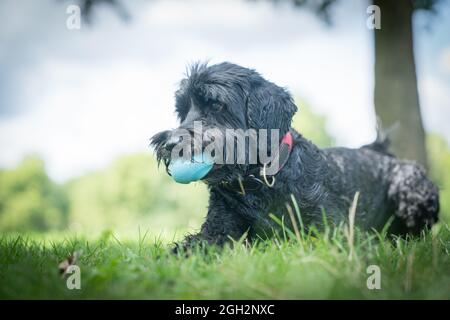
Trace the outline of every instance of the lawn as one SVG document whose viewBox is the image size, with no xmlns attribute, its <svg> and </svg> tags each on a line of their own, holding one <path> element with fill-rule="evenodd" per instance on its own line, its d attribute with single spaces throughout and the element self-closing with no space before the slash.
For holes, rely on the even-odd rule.
<svg viewBox="0 0 450 320">
<path fill-rule="evenodd" d="M 282 234 L 270 240 L 258 241 L 250 245 L 236 240 L 232 246 L 219 250 L 215 248 L 194 251 L 187 257 L 170 253 L 170 245 L 152 237 L 149 233 L 138 232 L 134 240 L 120 239 L 111 232 L 105 232 L 96 239 L 87 239 L 79 236 L 59 237 L 51 241 L 36 236 L 4 235 L 0 237 L 0 299 L 24 298 L 39 299 L 55 298 L 60 299 L 124 298 L 129 299 L 327 299 L 401 299 L 405 298 L 422 299 L 450 299 L 450 227 L 442 223 L 420 237 L 412 239 L 388 239 L 384 233 L 361 233 L 356 228 L 353 237 L 344 226 L 319 232 L 313 228 L 307 233 L 285 229 Z M 75 252 L 79 254 L 77 264 L 81 271 L 81 289 L 68 290 L 66 281 L 58 272 L 58 264 Z M 366 269 L 371 265 L 379 266 L 381 289 L 368 289 L 367 278 L 373 274 Z"/>
</svg>

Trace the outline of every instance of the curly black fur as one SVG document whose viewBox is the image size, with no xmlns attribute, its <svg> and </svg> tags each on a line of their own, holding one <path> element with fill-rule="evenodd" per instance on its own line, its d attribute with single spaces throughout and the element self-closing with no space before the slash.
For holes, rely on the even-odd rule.
<svg viewBox="0 0 450 320">
<path fill-rule="evenodd" d="M 326 213 L 328 223 L 336 225 L 345 220 L 348 214 L 348 209 L 356 192 L 360 192 L 355 223 L 365 230 L 383 228 L 391 216 L 394 218 L 389 231 L 394 234 L 416 234 L 437 221 L 439 208 L 438 191 L 435 185 L 426 177 L 425 170 L 415 162 L 397 159 L 387 151 L 387 140 L 381 139 L 358 149 L 340 148 L 319 149 L 291 127 L 291 119 L 297 109 L 288 91 L 264 79 L 256 71 L 228 63 L 214 65 L 195 64 L 176 92 L 176 112 L 181 123 L 180 128 L 191 130 L 194 119 L 202 122 L 207 127 L 243 129 L 279 129 L 283 136 L 289 129 L 294 138 L 294 145 L 288 161 L 276 177 L 276 182 L 273 187 L 263 186 L 256 192 L 242 194 L 223 186 L 222 181 L 230 181 L 246 174 L 251 169 L 260 165 L 218 165 L 205 177 L 210 193 L 208 214 L 199 234 L 187 236 L 181 246 L 189 246 L 199 241 L 221 245 L 230 238 L 239 238 L 247 231 L 250 239 L 264 233 L 276 226 L 269 217 L 269 212 L 279 216 L 287 215 L 285 203 L 291 203 L 291 193 L 297 200 L 305 226 L 321 225 L 323 221 L 322 212 Z M 154 136 L 152 140 L 159 161 L 163 160 L 166 165 L 170 162 L 171 131 L 165 131 Z"/>
</svg>

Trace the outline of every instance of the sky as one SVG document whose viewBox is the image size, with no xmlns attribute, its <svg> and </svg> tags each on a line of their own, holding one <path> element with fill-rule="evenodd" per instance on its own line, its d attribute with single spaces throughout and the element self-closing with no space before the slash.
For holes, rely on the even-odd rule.
<svg viewBox="0 0 450 320">
<path fill-rule="evenodd" d="M 373 33 L 366 26 L 368 1 L 341 0 L 331 9 L 332 27 L 328 26 L 314 14 L 304 9 L 294 9 L 287 4 L 274 5 L 271 1 L 217 0 L 141 0 L 123 2 L 132 19 L 126 23 L 108 5 L 95 8 L 91 26 L 82 19 L 80 31 L 66 28 L 67 6 L 78 2 L 49 0 L 2 0 L 0 6 L 0 167 L 13 167 L 26 155 L 36 153 L 44 159 L 50 176 L 59 182 L 105 166 L 122 154 L 134 152 L 150 152 L 149 139 L 156 132 L 176 126 L 173 95 L 189 63 L 208 60 L 212 63 L 228 61 L 258 70 L 265 78 L 289 89 L 293 96 L 303 100 L 313 111 L 328 116 L 327 129 L 341 146 L 356 147 L 369 142 L 375 138 L 375 118 L 373 106 Z M 428 131 L 437 132 L 450 142 L 450 2 L 443 0 L 435 14 L 420 12 L 414 16 L 415 50 L 420 98 L 425 127 Z"/>
</svg>

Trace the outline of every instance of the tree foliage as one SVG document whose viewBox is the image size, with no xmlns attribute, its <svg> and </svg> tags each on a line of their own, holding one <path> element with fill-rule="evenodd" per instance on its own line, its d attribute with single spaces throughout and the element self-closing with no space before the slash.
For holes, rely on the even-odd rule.
<svg viewBox="0 0 450 320">
<path fill-rule="evenodd" d="M 297 104 L 299 107 L 299 111 L 295 115 L 293 119 L 292 126 L 305 137 L 320 147 L 330 147 L 335 145 L 335 140 L 328 132 L 326 127 L 327 125 L 327 120 L 326 116 L 315 113 L 311 110 L 307 104 L 300 100 Z"/>
<path fill-rule="evenodd" d="M 49 179 L 46 173 L 43 161 L 34 156 L 26 157 L 16 168 L 9 170 L 4 170 L 0 171 L 0 229 L 4 231 L 23 231 L 27 230 L 42 231 L 52 229 L 57 229 L 65 226 L 67 221 L 68 205 L 68 200 L 62 189 Z"/>
<path fill-rule="evenodd" d="M 440 190 L 440 211 L 443 219 L 450 222 L 450 151 L 450 147 L 443 137 L 436 134 L 429 134 L 427 137 L 428 153 L 430 168 L 430 174 L 432 178 L 437 184 Z"/>
<path fill-rule="evenodd" d="M 107 228 L 134 230 L 140 225 L 153 231 L 164 231 L 165 227 L 174 228 L 185 227 L 193 222 L 199 222 L 207 205 L 206 189 L 202 182 L 189 185 L 180 185 L 174 182 L 166 173 L 163 167 L 158 168 L 155 159 L 149 152 L 129 155 L 121 157 L 113 162 L 110 166 L 103 170 L 91 173 L 75 179 L 67 185 L 67 190 L 71 204 L 70 217 L 70 224 L 77 229 L 92 231 Z"/>
</svg>

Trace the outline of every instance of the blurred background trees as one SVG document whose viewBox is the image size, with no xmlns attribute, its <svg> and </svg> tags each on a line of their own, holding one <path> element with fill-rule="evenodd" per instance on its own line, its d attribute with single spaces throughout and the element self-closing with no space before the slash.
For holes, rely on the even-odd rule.
<svg viewBox="0 0 450 320">
<path fill-rule="evenodd" d="M 21 232 L 26 231 L 43 232 L 68 230 L 90 234 L 97 233 L 106 229 L 113 229 L 123 233 L 135 232 L 139 226 L 157 235 L 173 236 L 173 232 L 179 228 L 184 230 L 197 226 L 206 212 L 207 200 L 206 187 L 200 183 L 186 186 L 173 183 L 162 168 L 158 169 L 155 160 L 151 154 L 134 154 L 123 156 L 114 161 L 105 169 L 89 173 L 63 184 L 57 184 L 50 179 L 46 173 L 43 161 L 35 156 L 26 157 L 16 168 L 0 171 L 0 231 L 8 231 Z"/>
<path fill-rule="evenodd" d="M 74 230 L 93 232 L 106 228 L 135 232 L 139 225 L 157 234 L 164 234 L 166 230 L 172 232 L 176 229 L 185 229 L 198 224 L 205 213 L 207 202 L 206 187 L 201 183 L 180 185 L 172 181 L 163 168 L 158 168 L 155 158 L 150 154 L 137 153 L 120 157 L 103 170 L 87 174 L 68 182 L 65 189 L 71 202 L 69 226 Z"/>
<path fill-rule="evenodd" d="M 61 186 L 59 186 L 52 182 L 46 173 L 43 161 L 35 156 L 29 156 L 22 161 L 16 168 L 9 170 L 0 170 L 0 230 L 5 231 L 44 231 L 63 228 L 67 225 L 69 203 L 66 194 Z"/>
</svg>

